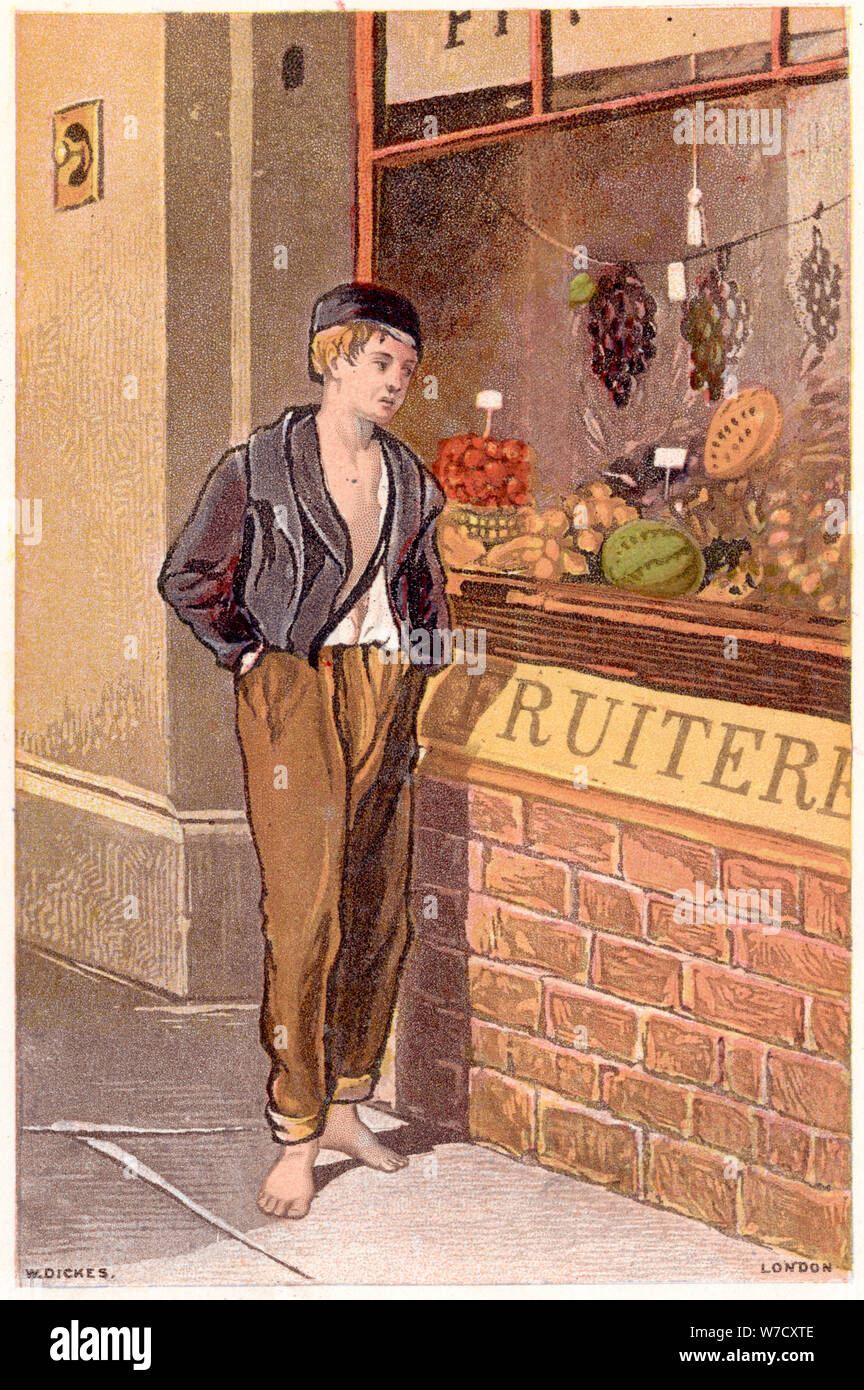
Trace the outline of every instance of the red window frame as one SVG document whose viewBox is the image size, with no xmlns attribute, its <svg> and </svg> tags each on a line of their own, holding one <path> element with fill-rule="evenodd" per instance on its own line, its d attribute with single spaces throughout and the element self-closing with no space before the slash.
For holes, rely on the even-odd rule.
<svg viewBox="0 0 864 1390">
<path fill-rule="evenodd" d="M 548 49 L 544 39 L 544 10 L 530 10 L 530 44 L 531 112 L 493 124 L 387 146 L 375 147 L 375 124 L 377 89 L 376 21 L 386 20 L 386 12 L 357 12 L 355 19 L 356 194 L 354 216 L 355 274 L 357 280 L 373 281 L 375 272 L 377 179 L 380 169 L 430 160 L 457 151 L 519 137 L 534 130 L 553 129 L 611 118 L 624 112 L 656 110 L 691 99 L 745 93 L 776 84 L 812 83 L 847 74 L 846 56 L 793 64 L 787 61 L 787 7 L 772 7 L 770 70 L 760 73 L 689 82 L 680 86 L 595 102 L 557 112 L 546 109 L 544 93 L 548 90 Z"/>
</svg>

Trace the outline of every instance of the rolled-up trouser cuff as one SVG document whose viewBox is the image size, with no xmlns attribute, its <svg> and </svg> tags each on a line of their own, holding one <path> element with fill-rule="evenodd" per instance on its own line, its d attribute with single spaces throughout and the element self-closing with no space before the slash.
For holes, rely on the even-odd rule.
<svg viewBox="0 0 864 1390">
<path fill-rule="evenodd" d="M 265 1112 L 274 1140 L 284 1145 L 306 1142 L 320 1130 L 322 1117 L 320 1113 L 307 1117 L 300 1118 L 284 1116 L 268 1105 Z"/>
<path fill-rule="evenodd" d="M 370 1073 L 358 1078 L 339 1078 L 330 1099 L 330 1103 L 359 1102 L 369 1099 L 374 1088 L 374 1078 Z"/>
<path fill-rule="evenodd" d="M 314 1115 L 300 1118 L 283 1115 L 268 1104 L 265 1112 L 273 1137 L 277 1142 L 287 1145 L 305 1142 L 316 1135 L 321 1130 L 327 1109 Z M 375 1079 L 371 1073 L 357 1078 L 347 1077 L 339 1078 L 327 1103 L 356 1103 L 369 1099 L 374 1089 Z"/>
</svg>

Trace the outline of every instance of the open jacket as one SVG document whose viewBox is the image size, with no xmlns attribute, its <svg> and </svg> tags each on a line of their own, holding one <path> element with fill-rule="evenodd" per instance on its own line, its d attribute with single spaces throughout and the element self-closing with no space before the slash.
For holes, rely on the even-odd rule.
<svg viewBox="0 0 864 1390">
<path fill-rule="evenodd" d="M 229 450 L 211 470 L 185 527 L 167 555 L 158 582 L 159 592 L 223 666 L 234 669 L 244 654 L 260 645 L 301 655 L 314 665 L 327 634 L 372 578 L 370 569 L 338 610 L 334 603 L 350 572 L 350 536 L 325 487 L 315 420 L 317 405 L 288 409 L 276 423 L 255 431 L 247 444 Z M 442 643 L 432 643 L 432 632 L 450 628 L 444 577 L 435 541 L 435 521 L 444 504 L 443 492 L 410 448 L 388 431 L 374 427 L 390 477 L 389 501 L 382 534 L 386 587 L 397 624 L 430 633 L 429 643 L 419 642 L 418 652 L 429 651 L 429 667 L 435 667 Z"/>
</svg>

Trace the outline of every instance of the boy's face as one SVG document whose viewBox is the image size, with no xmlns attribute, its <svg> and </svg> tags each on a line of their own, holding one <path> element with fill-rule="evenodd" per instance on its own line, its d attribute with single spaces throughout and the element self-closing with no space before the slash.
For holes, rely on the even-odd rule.
<svg viewBox="0 0 864 1390">
<path fill-rule="evenodd" d="M 344 357 L 337 358 L 330 367 L 341 400 L 361 416 L 386 428 L 403 402 L 418 360 L 415 349 L 382 331 L 374 335 L 357 353 L 353 362 Z"/>
</svg>

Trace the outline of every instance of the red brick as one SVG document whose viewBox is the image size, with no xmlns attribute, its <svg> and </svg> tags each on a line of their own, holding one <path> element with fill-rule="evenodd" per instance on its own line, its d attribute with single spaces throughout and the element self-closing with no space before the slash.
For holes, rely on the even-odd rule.
<svg viewBox="0 0 864 1390">
<path fill-rule="evenodd" d="M 811 1142 L 811 1131 L 803 1126 L 767 1112 L 758 1112 L 756 1116 L 757 1160 L 764 1166 L 780 1169 L 791 1176 L 803 1180 L 807 1180 Z"/>
<path fill-rule="evenodd" d="M 415 883 L 412 887 L 411 898 L 411 909 L 418 936 L 435 939 L 441 944 L 456 948 L 465 949 L 465 924 L 467 905 L 467 893 L 450 891 L 438 887 L 433 889 Z"/>
<path fill-rule="evenodd" d="M 485 879 L 487 891 L 495 895 L 541 912 L 549 911 L 565 917 L 569 914 L 571 904 L 570 871 L 567 865 L 525 855 L 504 848 L 492 847 L 486 864 Z"/>
<path fill-rule="evenodd" d="M 736 926 L 732 931 L 735 963 L 756 973 L 807 990 L 846 996 L 849 989 L 849 955 L 844 949 L 796 932 L 766 930 L 760 925 Z"/>
<path fill-rule="evenodd" d="M 491 839 L 518 845 L 524 843 L 522 799 L 515 795 L 472 786 L 469 797 L 469 814 L 470 826 L 474 831 Z"/>
<path fill-rule="evenodd" d="M 754 1153 L 753 1137 L 750 1112 L 745 1106 L 719 1096 L 695 1095 L 693 1102 L 693 1136 L 704 1143 L 720 1149 L 726 1154 L 733 1154 L 743 1158 L 752 1158 Z"/>
<path fill-rule="evenodd" d="M 779 891 L 781 895 L 781 916 L 784 921 L 799 921 L 799 874 L 797 869 L 757 859 L 740 856 L 729 856 L 722 859 L 721 884 L 724 890 L 753 890 L 760 893 Z"/>
<path fill-rule="evenodd" d="M 812 1181 L 817 1185 L 845 1189 L 851 1188 L 852 1175 L 851 1160 L 851 1145 L 848 1140 L 831 1135 L 813 1134 L 812 1139 Z"/>
<path fill-rule="evenodd" d="M 406 975 L 408 986 L 416 992 L 447 1004 L 456 1009 L 467 1011 L 468 1003 L 467 965 L 465 953 L 442 947 L 426 939 L 419 939 L 414 945 L 407 964 Z"/>
<path fill-rule="evenodd" d="M 645 1069 L 669 1076 L 682 1078 L 708 1085 L 715 1085 L 719 1079 L 719 1037 L 706 1029 L 675 1018 L 660 1015 L 648 1017 L 645 1039 Z"/>
<path fill-rule="evenodd" d="M 622 834 L 622 870 L 624 877 L 633 883 L 662 892 L 688 891 L 695 894 L 701 891 L 700 885 L 713 886 L 715 879 L 713 852 L 710 848 L 663 833 L 641 828 L 627 827 Z"/>
<path fill-rule="evenodd" d="M 472 1139 L 491 1143 L 519 1156 L 532 1151 L 535 1145 L 535 1096 L 531 1088 L 492 1071 L 473 1069 L 469 1079 L 469 1126 Z"/>
<path fill-rule="evenodd" d="M 634 1196 L 639 1194 L 640 1150 L 640 1135 L 635 1128 L 598 1113 L 582 1110 L 575 1106 L 552 1101 L 541 1095 L 538 1116 L 538 1157 L 544 1165 L 563 1169 L 614 1191 Z"/>
<path fill-rule="evenodd" d="M 511 1034 L 508 1045 L 508 1069 L 513 1075 L 533 1082 L 552 1092 L 587 1103 L 599 1102 L 601 1093 L 601 1065 L 598 1058 L 580 1056 L 569 1049 L 541 1039 L 530 1038 L 524 1035 Z"/>
<path fill-rule="evenodd" d="M 648 937 L 657 942 L 692 954 L 706 956 L 719 960 L 728 960 L 729 954 L 727 935 L 725 927 L 718 923 L 676 921 L 676 904 L 667 899 L 650 898 L 648 902 Z"/>
<path fill-rule="evenodd" d="M 471 1022 L 471 1062 L 473 1066 L 486 1067 L 501 1071 L 507 1071 L 508 1040 L 512 1035 L 506 1029 L 472 1017 Z"/>
<path fill-rule="evenodd" d="M 725 1089 L 748 1100 L 764 1103 L 767 1098 L 767 1049 L 763 1044 L 739 1037 L 724 1037 L 723 1042 L 723 1085 Z"/>
<path fill-rule="evenodd" d="M 420 996 L 406 988 L 403 980 L 396 1023 L 395 1051 L 396 1095 L 397 1108 L 418 1112 L 428 1119 L 456 1123 L 464 1135 L 467 1112 L 467 1075 L 470 1052 L 469 1020 L 467 1016 L 442 1007 L 435 1001 Z"/>
<path fill-rule="evenodd" d="M 817 1050 L 838 1061 L 848 1061 L 850 1054 L 850 1015 L 849 1010 L 835 1003 L 819 999 L 813 999 L 810 1011 L 810 1027 L 813 1043 Z"/>
<path fill-rule="evenodd" d="M 746 1169 L 742 1181 L 742 1214 L 739 1230 L 742 1235 L 756 1238 L 762 1242 L 846 1269 L 850 1263 L 850 1228 L 851 1204 L 847 1194 L 819 1191 L 800 1183 L 756 1169 Z"/>
<path fill-rule="evenodd" d="M 467 886 L 471 892 L 482 892 L 484 888 L 484 883 L 486 852 L 486 845 L 480 840 L 470 840 L 467 847 Z"/>
<path fill-rule="evenodd" d="M 427 776 L 419 769 L 416 778 L 414 805 L 414 817 L 416 825 L 436 829 L 456 835 L 466 836 L 468 828 L 468 791 L 465 785 Z"/>
<path fill-rule="evenodd" d="M 736 1178 L 728 1175 L 728 1158 L 697 1145 L 651 1136 L 648 1173 L 648 1197 L 661 1205 L 728 1231 L 735 1230 L 735 1208 Z"/>
<path fill-rule="evenodd" d="M 547 983 L 546 1008 L 546 1030 L 549 1036 L 562 1043 L 625 1060 L 635 1060 L 638 1048 L 638 1016 L 636 1010 L 616 1003 L 590 991 L 568 986 Z"/>
<path fill-rule="evenodd" d="M 803 999 L 781 987 L 724 967 L 697 963 L 691 966 L 689 994 L 693 1016 L 706 1021 L 728 1026 L 738 1031 L 768 1040 L 796 1043 L 803 1039 Z"/>
<path fill-rule="evenodd" d="M 680 998 L 680 963 L 674 958 L 652 948 L 621 943 L 605 937 L 596 937 L 591 966 L 592 982 L 602 990 L 641 1002 L 668 1007 L 678 1005 Z"/>
<path fill-rule="evenodd" d="M 613 874 L 617 873 L 620 851 L 620 837 L 618 827 L 612 822 L 582 815 L 572 809 L 551 803 L 536 801 L 529 805 L 528 824 L 528 841 L 535 849 L 553 856 L 569 859 L 599 873 Z"/>
<path fill-rule="evenodd" d="M 601 1061 L 595 1057 L 580 1056 L 569 1049 L 541 1039 L 514 1032 L 476 1019 L 471 1019 L 471 1059 L 473 1065 L 493 1069 L 522 1080 L 532 1081 L 548 1090 L 587 1103 L 597 1103 L 601 1097 Z"/>
<path fill-rule="evenodd" d="M 548 969 L 566 979 L 583 982 L 587 979 L 589 934 L 578 926 L 536 916 L 502 904 L 491 898 L 472 895 L 469 901 L 466 929 L 469 946 L 475 953 L 489 955 L 504 961 L 513 961 Z"/>
<path fill-rule="evenodd" d="M 803 876 L 803 926 L 805 931 L 842 945 L 848 945 L 851 937 L 851 892 L 848 880 L 825 877 L 806 870 Z"/>
<path fill-rule="evenodd" d="M 689 1135 L 690 1119 L 690 1093 L 678 1085 L 656 1079 L 637 1071 L 617 1069 L 614 1073 L 606 1076 L 604 1084 L 604 1098 L 610 1110 L 618 1116 L 655 1129 L 670 1130 L 681 1135 Z"/>
<path fill-rule="evenodd" d="M 421 828 L 416 831 L 413 871 L 415 881 L 450 890 L 463 888 L 467 877 L 468 859 L 468 848 L 466 840 L 458 836 L 444 833 L 437 829 Z"/>
<path fill-rule="evenodd" d="M 536 1032 L 540 1025 L 543 989 L 541 977 L 526 969 L 472 958 L 469 963 L 469 982 L 472 1011 L 482 1018 Z"/>
<path fill-rule="evenodd" d="M 769 1088 L 770 1104 L 775 1110 L 815 1127 L 842 1133 L 849 1133 L 850 1101 L 848 1074 L 836 1064 L 791 1053 L 770 1052 L 768 1060 Z"/>
<path fill-rule="evenodd" d="M 579 920 L 601 930 L 632 937 L 642 937 L 642 891 L 580 873 L 577 886 Z"/>
</svg>

